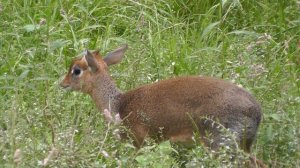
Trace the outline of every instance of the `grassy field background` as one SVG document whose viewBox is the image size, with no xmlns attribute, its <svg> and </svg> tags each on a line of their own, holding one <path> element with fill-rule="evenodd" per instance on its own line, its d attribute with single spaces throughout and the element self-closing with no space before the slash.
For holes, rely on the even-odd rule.
<svg viewBox="0 0 300 168">
<path fill-rule="evenodd" d="M 253 146 L 253 153 L 271 167 L 299 167 L 300 163 L 300 57 L 300 0 L 213 0 L 209 1 L 163 0 L 100 0 L 96 1 L 84 0 L 53 1 L 49 0 L 2 0 L 0 6 L 0 167 L 36 167 L 40 166 L 63 167 L 179 167 L 171 153 L 175 150 L 168 141 L 159 145 L 151 143 L 137 152 L 129 142 L 122 143 L 113 136 L 114 126 L 105 124 L 102 116 L 88 96 L 78 93 L 65 92 L 59 88 L 58 83 L 66 72 L 71 60 L 86 48 L 99 49 L 103 55 L 125 43 L 129 45 L 126 57 L 121 64 L 111 67 L 111 73 L 120 89 L 125 91 L 144 84 L 176 76 L 191 75 L 204 75 L 222 78 L 240 85 L 252 92 L 262 106 L 264 117 L 258 133 L 257 142 Z M 191 167 L 222 167 L 220 160 L 213 158 L 210 152 L 200 146 L 185 153 Z"/>
</svg>

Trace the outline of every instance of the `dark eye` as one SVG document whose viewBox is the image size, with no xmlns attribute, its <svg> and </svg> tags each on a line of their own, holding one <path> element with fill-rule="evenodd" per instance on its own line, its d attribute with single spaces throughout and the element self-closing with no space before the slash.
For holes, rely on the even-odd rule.
<svg viewBox="0 0 300 168">
<path fill-rule="evenodd" d="M 75 74 L 77 76 L 81 73 L 81 69 L 77 68 L 75 68 L 73 72 L 73 74 Z"/>
</svg>

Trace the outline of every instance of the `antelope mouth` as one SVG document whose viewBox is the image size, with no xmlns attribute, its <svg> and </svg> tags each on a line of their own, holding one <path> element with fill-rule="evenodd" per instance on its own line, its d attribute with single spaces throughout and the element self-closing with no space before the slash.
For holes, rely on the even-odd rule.
<svg viewBox="0 0 300 168">
<path fill-rule="evenodd" d="M 68 91 L 72 90 L 72 87 L 69 85 L 65 85 L 67 84 L 60 83 L 60 87 L 64 90 Z"/>
<path fill-rule="evenodd" d="M 72 91 L 72 87 L 70 86 L 66 86 L 68 87 L 62 87 L 62 89 L 68 91 Z"/>
</svg>

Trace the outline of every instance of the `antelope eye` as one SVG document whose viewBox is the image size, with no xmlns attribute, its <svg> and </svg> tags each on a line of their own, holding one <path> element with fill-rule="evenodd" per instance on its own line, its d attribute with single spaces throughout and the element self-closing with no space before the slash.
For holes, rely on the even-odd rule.
<svg viewBox="0 0 300 168">
<path fill-rule="evenodd" d="M 73 71 L 73 74 L 77 75 L 76 76 L 80 75 L 81 71 L 81 69 L 77 68 L 76 67 Z"/>
</svg>

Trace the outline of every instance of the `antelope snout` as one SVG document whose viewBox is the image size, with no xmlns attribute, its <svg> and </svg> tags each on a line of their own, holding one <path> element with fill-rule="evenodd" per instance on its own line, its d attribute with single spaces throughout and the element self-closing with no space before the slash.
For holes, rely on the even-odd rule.
<svg viewBox="0 0 300 168">
<path fill-rule="evenodd" d="M 63 88 L 65 89 L 66 88 L 70 86 L 68 85 L 67 85 L 63 82 L 62 81 L 59 85 Z"/>
<path fill-rule="evenodd" d="M 60 83 L 59 85 L 64 89 L 69 89 L 70 88 L 70 84 L 65 80 L 67 79 L 63 79 Z"/>
</svg>

